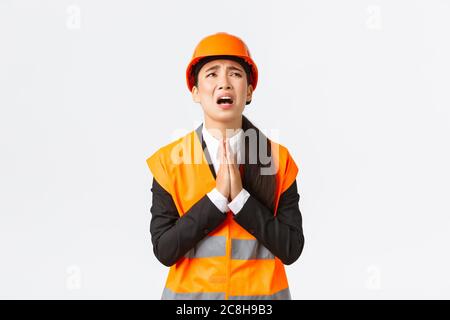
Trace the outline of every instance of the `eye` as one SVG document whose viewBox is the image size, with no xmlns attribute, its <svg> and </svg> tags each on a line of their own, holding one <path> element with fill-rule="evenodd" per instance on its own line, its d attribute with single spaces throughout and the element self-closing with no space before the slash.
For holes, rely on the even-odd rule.
<svg viewBox="0 0 450 320">
<path fill-rule="evenodd" d="M 212 72 L 214 73 L 209 73 L 209 74 L 205 76 L 208 77 L 211 75 L 216 75 L 216 73 Z"/>
<path fill-rule="evenodd" d="M 243 77 L 242 76 L 240 73 L 234 72 L 233 71 L 232 75 L 235 75 L 239 77 Z"/>
</svg>

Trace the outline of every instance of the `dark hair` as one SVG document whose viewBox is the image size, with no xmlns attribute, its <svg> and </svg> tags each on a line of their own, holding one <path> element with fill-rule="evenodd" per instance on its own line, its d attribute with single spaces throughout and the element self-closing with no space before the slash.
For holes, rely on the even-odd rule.
<svg viewBox="0 0 450 320">
<path fill-rule="evenodd" d="M 247 85 L 248 85 L 253 82 L 252 81 L 252 77 L 251 66 L 243 59 L 239 57 L 227 55 L 218 55 L 214 56 L 211 56 L 203 58 L 193 66 L 192 71 L 193 77 L 195 81 L 194 80 L 194 85 L 198 87 L 198 74 L 203 66 L 207 63 L 214 60 L 221 59 L 225 59 L 232 60 L 241 64 L 241 65 L 244 69 L 247 77 Z M 250 101 L 246 101 L 246 105 L 250 104 L 251 100 Z"/>
<path fill-rule="evenodd" d="M 255 130 L 257 139 L 257 144 L 256 148 L 249 148 L 249 139 L 245 139 L 245 158 L 244 169 L 243 186 L 249 193 L 273 212 L 275 208 L 276 178 L 276 174 L 265 175 L 261 175 L 262 168 L 269 168 L 273 164 L 273 160 L 270 140 L 251 122 L 242 114 L 242 128 L 245 132 L 249 129 Z M 266 145 L 267 155 L 262 155 L 271 159 L 266 165 L 260 162 L 260 146 L 265 144 Z M 258 163 L 254 164 L 249 162 L 250 151 L 257 152 L 256 157 Z"/>
</svg>

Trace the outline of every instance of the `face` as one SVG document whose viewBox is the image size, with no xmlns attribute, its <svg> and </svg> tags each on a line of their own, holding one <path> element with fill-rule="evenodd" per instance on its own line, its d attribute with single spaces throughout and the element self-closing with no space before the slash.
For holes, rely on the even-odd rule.
<svg viewBox="0 0 450 320">
<path fill-rule="evenodd" d="M 206 117 L 216 122 L 228 123 L 240 118 L 247 102 L 251 100 L 253 89 L 251 85 L 247 85 L 247 76 L 241 64 L 232 60 L 221 59 L 208 62 L 201 69 L 198 74 L 198 84 L 192 88 L 192 96 L 194 101 L 201 104 Z"/>
</svg>

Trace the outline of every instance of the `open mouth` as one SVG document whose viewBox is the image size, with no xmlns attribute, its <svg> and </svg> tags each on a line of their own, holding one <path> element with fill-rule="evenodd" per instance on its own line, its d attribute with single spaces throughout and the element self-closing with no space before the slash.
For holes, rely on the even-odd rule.
<svg viewBox="0 0 450 320">
<path fill-rule="evenodd" d="M 216 104 L 225 104 L 223 105 L 231 104 L 233 103 L 233 99 L 230 97 L 221 97 L 219 98 L 218 98 L 216 102 L 218 103 Z"/>
</svg>

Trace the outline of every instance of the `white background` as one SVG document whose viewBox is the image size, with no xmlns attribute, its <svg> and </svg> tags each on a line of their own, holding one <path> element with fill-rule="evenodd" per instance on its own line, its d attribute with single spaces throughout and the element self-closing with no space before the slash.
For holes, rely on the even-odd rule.
<svg viewBox="0 0 450 320">
<path fill-rule="evenodd" d="M 152 176 L 144 160 L 160 147 L 191 130 L 204 121 L 201 106 L 193 102 L 185 84 L 185 70 L 196 44 L 205 36 L 222 30 L 240 37 L 247 43 L 260 72 L 259 84 L 244 114 L 270 136 L 271 130 L 278 130 L 278 141 L 289 149 L 300 169 L 298 180 L 306 243 L 301 259 L 286 268 L 293 299 L 348 299 L 450 298 L 450 206 L 449 202 L 450 70 L 450 1 L 356 1 L 128 1 L 40 1 L 0 0 L 0 298 L 113 299 L 160 299 L 168 270 L 153 255 L 149 232 Z"/>
</svg>

